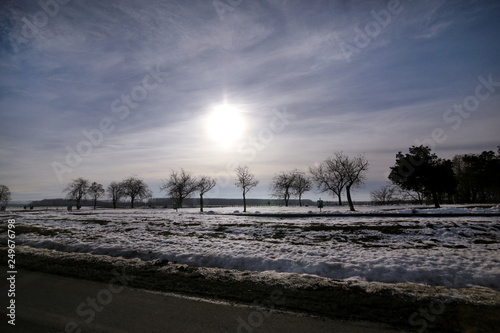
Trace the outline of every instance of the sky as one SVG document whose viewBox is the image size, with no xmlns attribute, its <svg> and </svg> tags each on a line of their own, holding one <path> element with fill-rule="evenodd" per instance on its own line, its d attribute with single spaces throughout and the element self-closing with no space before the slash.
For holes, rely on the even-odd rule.
<svg viewBox="0 0 500 333">
<path fill-rule="evenodd" d="M 236 165 L 247 165 L 261 183 L 246 197 L 269 198 L 269 185 L 275 173 L 295 169 L 306 171 L 339 150 L 352 157 L 363 154 L 370 163 L 364 186 L 353 192 L 353 200 L 369 200 L 369 192 L 384 185 L 398 151 L 407 152 L 410 145 L 428 145 L 439 157 L 450 158 L 457 154 L 496 150 L 500 143 L 500 20 L 500 1 L 398 1 L 202 0 L 152 1 L 6 0 L 0 6 L 0 183 L 9 187 L 14 201 L 64 197 L 63 190 L 71 180 L 82 177 L 105 185 L 136 174 L 148 184 L 156 198 L 167 195 L 159 189 L 171 172 L 182 168 L 195 174 L 216 177 L 219 183 L 206 197 L 240 197 L 240 191 L 234 186 Z M 331 198 L 314 190 L 305 194 L 306 199 Z"/>
</svg>

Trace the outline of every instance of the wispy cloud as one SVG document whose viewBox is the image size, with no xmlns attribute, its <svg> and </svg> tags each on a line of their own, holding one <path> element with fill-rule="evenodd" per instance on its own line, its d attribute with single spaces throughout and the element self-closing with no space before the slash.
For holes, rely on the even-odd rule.
<svg viewBox="0 0 500 333">
<path fill-rule="evenodd" d="M 500 82 L 500 68 L 497 61 L 500 51 L 496 38 L 499 5 L 460 1 L 400 1 L 397 13 L 347 62 L 340 43 L 354 45 L 359 32 L 377 21 L 373 12 L 383 15 L 388 9 L 388 1 L 245 1 L 220 16 L 211 1 L 119 1 L 93 2 L 74 0 L 59 6 L 57 14 L 48 18 L 45 26 L 16 51 L 12 45 L 12 34 L 22 35 L 26 19 L 33 23 L 33 15 L 43 10 L 37 2 L 9 0 L 1 6 L 0 83 L 1 141 L 0 182 L 10 186 L 15 198 L 49 197 L 60 196 L 60 184 L 51 166 L 54 161 L 65 163 L 68 147 L 74 150 L 85 137 L 83 131 L 98 129 L 103 118 L 111 118 L 114 126 L 72 172 L 64 175 L 64 181 L 80 176 L 107 181 L 118 180 L 136 172 L 154 184 L 172 169 L 181 167 L 199 172 L 226 172 L 226 163 L 232 161 L 249 163 L 264 178 L 292 166 L 301 168 L 324 158 L 336 150 L 352 153 L 366 152 L 373 158 L 371 180 L 380 182 L 381 170 L 391 164 L 397 151 L 407 149 L 417 138 L 424 138 L 436 127 L 446 128 L 442 115 L 445 110 L 474 92 L 478 75 L 491 75 Z M 449 132 L 449 140 L 438 147 L 447 153 L 473 149 L 494 149 L 490 145 L 499 138 L 495 130 L 499 101 L 495 92 L 459 130 Z M 224 101 L 236 105 L 248 121 L 245 133 L 231 149 L 221 149 L 207 136 L 205 120 L 212 107 Z M 276 108 L 285 108 L 294 115 L 293 121 L 250 159 L 236 149 L 266 128 Z M 139 95 L 148 68 L 159 68 L 163 80 L 133 107 L 126 104 L 133 91 Z M 127 106 L 129 112 L 123 120 L 112 106 Z"/>
</svg>

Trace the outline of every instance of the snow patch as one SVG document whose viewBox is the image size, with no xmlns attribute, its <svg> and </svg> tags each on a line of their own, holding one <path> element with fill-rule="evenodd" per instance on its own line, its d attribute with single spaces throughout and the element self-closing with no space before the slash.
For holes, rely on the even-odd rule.
<svg viewBox="0 0 500 333">
<path fill-rule="evenodd" d="M 339 217 L 315 215 L 296 218 L 233 215 L 234 208 L 215 209 L 203 214 L 193 208 L 179 212 L 158 209 L 116 210 L 90 210 L 77 214 L 60 211 L 36 212 L 18 212 L 17 226 L 30 227 L 31 233 L 19 233 L 16 238 L 17 244 L 60 251 L 109 255 L 116 257 L 166 260 L 194 266 L 281 273 L 293 273 L 326 277 L 336 279 L 385 282 L 409 282 L 456 287 L 475 285 L 500 290 L 500 216 L 484 217 L 357 217 L 355 213 Z M 439 209 L 419 209 L 419 213 L 482 212 L 491 212 L 500 210 L 500 205 L 491 208 L 446 207 Z M 309 208 L 291 207 L 266 207 L 261 212 L 307 213 Z M 410 212 L 415 207 L 401 207 L 397 210 L 376 210 L 380 212 Z M 363 212 L 374 211 L 372 205 L 358 208 Z M 2 233 L 0 241 L 6 242 L 7 233 Z"/>
</svg>

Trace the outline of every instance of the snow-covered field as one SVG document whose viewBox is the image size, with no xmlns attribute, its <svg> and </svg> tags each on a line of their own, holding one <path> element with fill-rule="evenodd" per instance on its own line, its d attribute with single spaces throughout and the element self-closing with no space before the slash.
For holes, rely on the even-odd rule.
<svg viewBox="0 0 500 333">
<path fill-rule="evenodd" d="M 327 207 L 322 212 L 345 212 L 345 216 L 264 217 L 254 212 L 307 213 L 311 211 L 318 212 L 317 207 L 248 207 L 251 217 L 232 214 L 237 208 L 209 208 L 202 214 L 196 209 L 182 209 L 177 212 L 171 209 L 84 210 L 69 212 L 62 210 L 4 212 L 5 216 L 16 219 L 16 244 L 64 251 L 102 254 L 147 260 L 162 259 L 190 265 L 256 271 L 291 272 L 343 279 L 389 282 L 411 282 L 460 287 L 468 285 L 478 285 L 500 290 L 500 216 L 428 217 L 423 216 L 407 217 L 390 216 L 384 217 L 357 216 L 342 207 Z M 417 210 L 421 213 L 500 213 L 500 207 L 470 209 L 448 206 L 441 209 Z M 383 207 L 393 213 L 410 213 L 414 207 Z M 1 243 L 6 243 L 6 218 L 1 218 Z M 362 212 L 382 212 L 381 207 L 355 207 Z"/>
</svg>

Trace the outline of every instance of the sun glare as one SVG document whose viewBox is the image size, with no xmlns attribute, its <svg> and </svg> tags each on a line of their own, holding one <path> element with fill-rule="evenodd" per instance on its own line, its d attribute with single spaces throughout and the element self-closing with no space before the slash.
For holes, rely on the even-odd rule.
<svg viewBox="0 0 500 333">
<path fill-rule="evenodd" d="M 219 142 L 225 146 L 229 146 L 242 135 L 245 127 L 245 122 L 243 117 L 238 109 L 226 104 L 216 106 L 208 118 L 207 125 L 208 132 L 211 138 Z"/>
</svg>

